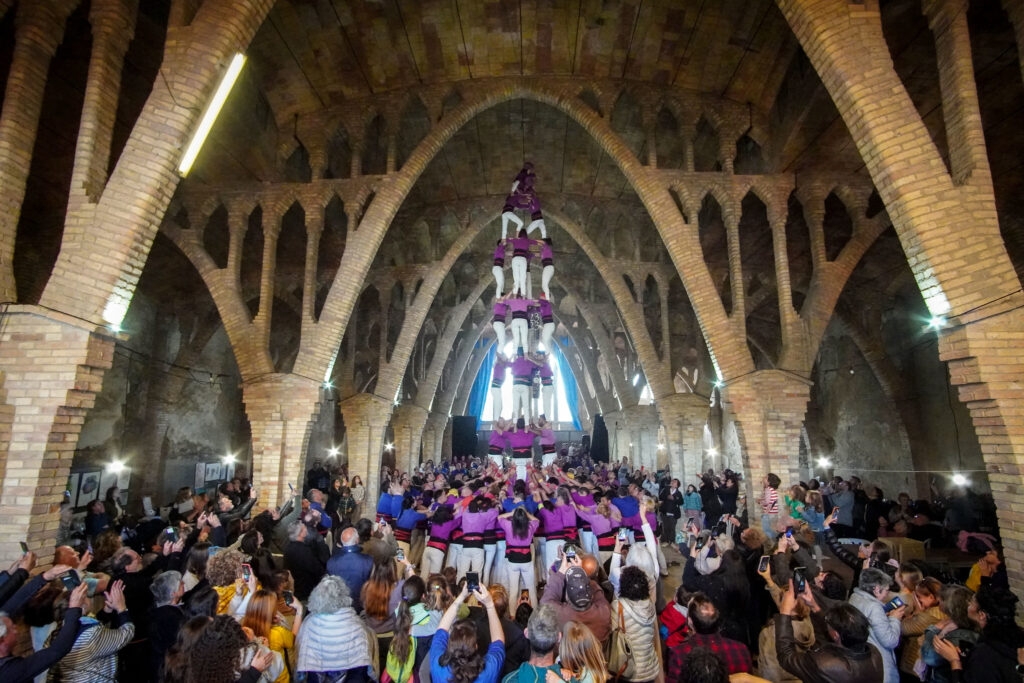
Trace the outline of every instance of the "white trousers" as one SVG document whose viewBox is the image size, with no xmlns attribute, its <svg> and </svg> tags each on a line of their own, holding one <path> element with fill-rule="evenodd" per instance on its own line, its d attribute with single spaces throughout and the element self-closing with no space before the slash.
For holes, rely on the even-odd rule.
<svg viewBox="0 0 1024 683">
<path fill-rule="evenodd" d="M 517 384 L 513 386 L 513 404 L 512 419 L 517 419 L 521 413 L 528 424 L 531 418 L 530 399 L 530 387 L 526 385 L 521 385 Z"/>
<path fill-rule="evenodd" d="M 529 350 L 528 344 L 529 332 L 529 324 L 527 319 L 520 318 L 511 320 L 511 330 L 513 343 L 517 351 L 521 348 L 525 351 Z"/>
<path fill-rule="evenodd" d="M 432 574 L 441 572 L 444 565 L 445 553 L 439 549 L 428 546 L 424 548 L 420 573 L 425 579 Z"/>
<path fill-rule="evenodd" d="M 482 573 L 485 561 L 485 552 L 483 548 L 473 548 L 463 547 L 459 556 L 457 568 L 457 577 L 462 578 L 468 572 L 477 572 L 480 576 L 481 585 L 485 585 Z"/>
<path fill-rule="evenodd" d="M 504 353 L 504 348 L 507 340 L 506 335 L 506 323 L 499 321 L 492 322 L 492 326 L 495 332 L 497 343 L 497 351 L 500 353 Z"/>
<path fill-rule="evenodd" d="M 545 296 L 549 301 L 551 300 L 550 285 L 554 272 L 554 265 L 548 265 L 543 267 L 542 274 L 542 290 Z"/>
<path fill-rule="evenodd" d="M 523 220 L 518 217 L 513 211 L 507 211 L 502 213 L 502 239 L 507 239 L 507 228 L 510 222 L 515 225 L 512 231 L 513 236 L 517 235 L 523 224 Z"/>
<path fill-rule="evenodd" d="M 527 297 L 527 261 L 526 257 L 520 256 L 514 256 L 511 263 L 513 280 L 512 290 L 512 294 L 519 293 Z"/>
<path fill-rule="evenodd" d="M 547 540 L 545 544 L 545 570 L 553 564 L 559 561 L 559 552 L 563 547 L 565 543 L 565 539 L 560 539 L 556 540 Z"/>
<path fill-rule="evenodd" d="M 484 563 L 481 575 L 481 583 L 486 586 L 492 584 L 492 571 L 493 563 L 495 558 L 496 546 L 495 544 L 484 544 Z"/>
<path fill-rule="evenodd" d="M 492 267 L 492 271 L 496 284 L 496 297 L 501 297 L 504 290 L 504 270 L 503 266 L 493 265 Z"/>
<path fill-rule="evenodd" d="M 513 618 L 518 603 L 521 590 L 528 590 L 531 606 L 537 607 L 536 575 L 533 561 L 522 563 L 515 563 L 504 560 L 505 569 L 507 580 L 505 584 L 508 592 L 508 599 L 510 614 Z"/>
<path fill-rule="evenodd" d="M 553 334 L 555 330 L 555 323 L 551 322 L 552 323 L 544 323 L 542 329 L 542 342 L 546 351 L 550 354 L 552 353 Z"/>
<path fill-rule="evenodd" d="M 494 387 L 492 386 L 490 390 L 492 399 L 492 414 L 495 419 L 497 419 L 502 416 L 503 404 L 503 398 L 502 387 Z"/>
<path fill-rule="evenodd" d="M 542 401 L 540 412 L 548 420 L 554 420 L 554 400 L 555 394 L 553 385 L 542 385 L 541 389 Z"/>
</svg>

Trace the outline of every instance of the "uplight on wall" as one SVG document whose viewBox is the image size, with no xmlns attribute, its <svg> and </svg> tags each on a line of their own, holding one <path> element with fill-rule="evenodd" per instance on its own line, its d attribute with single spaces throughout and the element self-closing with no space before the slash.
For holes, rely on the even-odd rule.
<svg viewBox="0 0 1024 683">
<path fill-rule="evenodd" d="M 215 92 L 178 166 L 178 172 L 183 177 L 188 174 L 201 148 L 243 67 L 247 58 L 241 53 L 236 53 Z"/>
</svg>

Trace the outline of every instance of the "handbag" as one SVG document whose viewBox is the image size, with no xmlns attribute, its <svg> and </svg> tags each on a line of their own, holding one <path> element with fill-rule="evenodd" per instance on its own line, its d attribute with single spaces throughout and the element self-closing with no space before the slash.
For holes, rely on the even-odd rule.
<svg viewBox="0 0 1024 683">
<path fill-rule="evenodd" d="M 623 609 L 621 602 L 618 602 L 618 623 L 614 623 L 607 646 L 606 657 L 608 668 L 615 680 L 622 678 L 632 680 L 635 675 L 635 664 L 630 645 L 626 636 Z"/>
</svg>

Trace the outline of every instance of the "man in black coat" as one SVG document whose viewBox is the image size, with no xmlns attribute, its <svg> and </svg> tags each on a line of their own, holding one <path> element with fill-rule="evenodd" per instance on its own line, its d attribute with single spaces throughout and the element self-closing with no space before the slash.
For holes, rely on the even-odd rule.
<svg viewBox="0 0 1024 683">
<path fill-rule="evenodd" d="M 301 519 L 292 522 L 288 529 L 289 541 L 284 550 L 285 567 L 291 572 L 294 582 L 294 595 L 303 601 L 307 600 L 311 592 L 326 573 L 326 564 L 330 554 L 326 545 L 318 535 L 310 535 L 307 525 Z"/>
<path fill-rule="evenodd" d="M 680 484 L 679 480 L 674 478 L 671 482 L 669 487 L 662 490 L 660 495 L 662 522 L 662 545 L 672 545 L 675 541 L 677 521 L 680 517 L 684 498 L 682 493 L 679 489 Z"/>
</svg>

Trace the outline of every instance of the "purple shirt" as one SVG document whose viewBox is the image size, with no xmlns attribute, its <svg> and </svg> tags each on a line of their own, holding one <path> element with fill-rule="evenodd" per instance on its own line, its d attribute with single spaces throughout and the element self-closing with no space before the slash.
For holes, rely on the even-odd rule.
<svg viewBox="0 0 1024 683">
<path fill-rule="evenodd" d="M 541 445 L 554 445 L 556 442 L 554 431 L 551 429 L 546 428 L 541 430 L 539 441 Z"/>
<path fill-rule="evenodd" d="M 496 301 L 493 305 L 493 319 L 499 319 L 503 321 L 507 315 L 509 307 L 508 304 L 502 301 Z"/>
<path fill-rule="evenodd" d="M 507 305 L 509 309 L 513 314 L 517 313 L 526 314 L 528 311 L 530 300 L 521 298 L 512 298 L 507 301 Z"/>
<path fill-rule="evenodd" d="M 547 259 L 553 259 L 553 246 L 546 242 L 542 242 L 540 254 L 542 260 Z"/>
<path fill-rule="evenodd" d="M 524 539 L 514 536 L 512 525 L 512 520 L 509 518 L 497 518 L 497 525 L 504 531 L 505 537 L 506 545 L 510 547 L 526 547 L 532 544 L 533 537 L 539 526 L 539 521 L 535 519 L 530 520 L 527 538 Z"/>
<path fill-rule="evenodd" d="M 538 305 L 542 318 L 553 318 L 553 312 L 552 307 L 550 301 L 545 299 L 541 299 Z"/>
<path fill-rule="evenodd" d="M 563 517 L 559 507 L 553 510 L 549 510 L 545 508 L 538 509 L 537 517 L 542 521 L 546 534 L 551 535 L 564 529 L 565 527 Z M 573 518 L 573 523 L 576 521 Z"/>
<path fill-rule="evenodd" d="M 482 534 L 497 517 L 499 512 L 497 508 L 475 513 L 467 511 L 462 515 L 463 530 L 464 534 Z"/>
<path fill-rule="evenodd" d="M 496 246 L 493 257 L 495 261 L 503 261 L 505 256 L 506 249 L 504 242 Z"/>
<path fill-rule="evenodd" d="M 578 505 L 590 508 L 595 506 L 595 502 L 592 494 L 583 494 L 576 492 L 572 492 L 571 495 L 572 500 Z"/>
<path fill-rule="evenodd" d="M 512 361 L 511 366 L 514 381 L 518 382 L 522 380 L 532 384 L 532 376 L 535 368 L 535 364 L 524 357 L 518 357 Z"/>
<path fill-rule="evenodd" d="M 542 365 L 538 369 L 542 384 L 549 385 L 553 384 L 553 372 L 548 363 L 546 362 Z"/>
<path fill-rule="evenodd" d="M 595 535 L 600 535 L 611 531 L 613 524 L 613 520 L 605 517 L 598 512 L 584 509 L 578 509 L 577 513 L 579 517 L 589 522 Z"/>
<path fill-rule="evenodd" d="M 510 444 L 513 449 L 519 448 L 523 449 L 532 447 L 534 441 L 535 435 L 531 432 L 525 430 L 523 431 L 506 432 Z"/>
<path fill-rule="evenodd" d="M 498 447 L 504 449 L 508 443 L 508 432 L 500 432 L 493 430 L 489 439 L 489 445 Z"/>
<path fill-rule="evenodd" d="M 512 245 L 514 257 L 521 257 L 529 259 L 530 257 L 530 251 L 531 241 L 529 238 L 515 237 L 510 240 Z"/>
<path fill-rule="evenodd" d="M 461 523 L 461 518 L 456 518 L 444 523 L 431 523 L 430 530 L 430 537 L 440 539 L 447 541 L 450 540 L 452 531 Z"/>
</svg>

